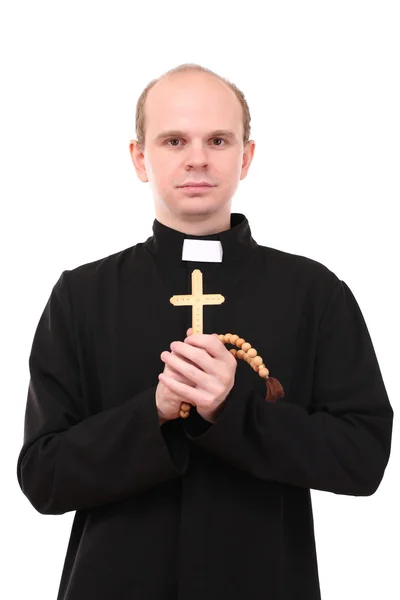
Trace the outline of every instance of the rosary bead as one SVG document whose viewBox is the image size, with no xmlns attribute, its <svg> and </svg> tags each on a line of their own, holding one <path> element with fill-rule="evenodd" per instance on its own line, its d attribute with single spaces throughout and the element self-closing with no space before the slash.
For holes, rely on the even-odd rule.
<svg viewBox="0 0 400 600">
<path fill-rule="evenodd" d="M 237 358 L 242 359 L 243 359 L 244 354 L 245 354 L 243 350 L 239 349 L 238 351 L 237 349 Z"/>
<path fill-rule="evenodd" d="M 228 351 L 236 357 L 236 355 L 238 351 L 235 349 L 231 349 Z"/>
<path fill-rule="evenodd" d="M 255 358 L 253 360 L 254 364 L 258 366 L 257 367 L 261 365 L 263 363 L 262 358 L 261 356 L 255 356 Z"/>
<path fill-rule="evenodd" d="M 225 342 L 225 338 L 224 334 L 219 334 L 218 337 L 220 340 L 220 341 L 224 343 Z"/>
<path fill-rule="evenodd" d="M 247 351 L 248 357 L 249 355 L 252 359 L 253 358 L 257 356 L 257 352 L 256 349 L 252 348 L 251 348 Z"/>
<path fill-rule="evenodd" d="M 247 342 L 246 342 L 242 344 L 241 349 L 242 349 L 246 352 L 251 348 L 251 344 Z"/>
<path fill-rule="evenodd" d="M 233 334 L 228 333 L 226 335 L 225 333 L 224 339 L 225 343 L 230 343 L 231 335 Z"/>
<path fill-rule="evenodd" d="M 263 368 L 259 370 L 259 375 L 262 377 L 267 377 L 268 374 L 269 376 L 269 372 L 267 368 Z"/>
<path fill-rule="evenodd" d="M 234 345 L 236 344 L 236 342 L 239 338 L 239 336 L 235 334 L 232 334 L 230 339 L 230 343 Z"/>
<path fill-rule="evenodd" d="M 236 346 L 239 348 L 241 348 L 243 343 L 245 343 L 245 340 L 243 338 L 239 338 L 236 342 Z"/>
</svg>

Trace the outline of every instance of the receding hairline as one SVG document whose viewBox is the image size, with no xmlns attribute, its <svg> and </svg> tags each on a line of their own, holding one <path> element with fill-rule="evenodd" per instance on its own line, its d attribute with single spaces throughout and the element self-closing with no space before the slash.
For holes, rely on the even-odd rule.
<svg viewBox="0 0 400 600">
<path fill-rule="evenodd" d="M 174 78 L 176 79 L 180 76 L 203 76 L 211 78 L 218 81 L 224 85 L 225 89 L 229 90 L 238 103 L 241 111 L 243 111 L 238 98 L 232 89 L 221 77 L 216 74 L 203 71 L 199 69 L 188 69 L 175 72 L 167 73 L 161 76 L 149 90 L 146 99 L 143 109 L 145 110 L 147 102 L 152 90 L 154 90 L 160 84 L 166 80 Z M 221 128 L 219 128 L 213 131 L 209 131 L 207 135 L 214 136 L 223 136 L 233 140 L 237 140 L 237 134 L 233 131 Z M 174 135 L 187 135 L 187 133 L 177 129 L 171 129 L 158 133 L 154 140 L 155 141 L 159 141 L 164 138 Z"/>
<path fill-rule="evenodd" d="M 154 83 L 151 89 L 153 89 L 160 84 L 170 79 L 177 79 L 187 77 L 196 77 L 205 79 L 207 78 L 215 80 L 221 83 L 228 89 L 233 92 L 233 91 L 225 79 L 216 73 L 201 70 L 200 68 L 187 68 L 181 70 L 173 71 L 165 73 L 158 78 Z"/>
<path fill-rule="evenodd" d="M 154 83 L 148 91 L 146 96 L 146 100 L 144 106 L 145 107 L 151 92 L 169 79 L 183 79 L 186 75 L 186 78 L 195 77 L 205 79 L 212 79 L 222 84 L 224 88 L 228 90 L 240 105 L 239 99 L 237 97 L 235 93 L 228 83 L 221 77 L 217 74 L 201 71 L 203 70 L 191 68 L 193 69 L 188 69 L 174 72 L 170 72 L 163 75 Z"/>
</svg>

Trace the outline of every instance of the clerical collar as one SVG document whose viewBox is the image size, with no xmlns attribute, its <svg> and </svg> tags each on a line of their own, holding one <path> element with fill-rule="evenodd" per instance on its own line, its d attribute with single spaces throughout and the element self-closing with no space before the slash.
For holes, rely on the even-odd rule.
<svg viewBox="0 0 400 600">
<path fill-rule="evenodd" d="M 185 240 L 194 240 L 205 241 L 210 240 L 219 242 L 221 247 L 222 261 L 220 261 L 218 251 L 219 243 L 216 248 L 217 253 L 211 255 L 211 262 L 221 262 L 225 263 L 240 260 L 247 257 L 248 253 L 255 249 L 258 245 L 252 237 L 248 219 L 242 213 L 231 213 L 230 229 L 217 233 L 199 236 L 184 233 L 169 227 L 155 219 L 153 223 L 153 235 L 144 242 L 144 247 L 161 259 L 165 261 L 179 265 L 185 265 L 188 260 L 199 262 L 204 259 L 198 253 L 184 254 L 184 250 Z"/>
</svg>

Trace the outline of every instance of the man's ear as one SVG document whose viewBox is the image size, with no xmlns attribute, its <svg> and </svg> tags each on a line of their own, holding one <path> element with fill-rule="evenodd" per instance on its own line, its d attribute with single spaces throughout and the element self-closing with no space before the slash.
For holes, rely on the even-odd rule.
<svg viewBox="0 0 400 600">
<path fill-rule="evenodd" d="M 255 146 L 256 145 L 254 140 L 249 140 L 246 144 L 245 149 L 243 154 L 242 167 L 241 173 L 240 180 L 242 180 L 246 177 L 252 161 L 254 156 Z"/>
<path fill-rule="evenodd" d="M 139 142 L 136 140 L 131 140 L 129 146 L 130 155 L 138 177 L 142 182 L 148 182 L 147 174 L 145 166 L 144 155 L 141 149 Z"/>
</svg>

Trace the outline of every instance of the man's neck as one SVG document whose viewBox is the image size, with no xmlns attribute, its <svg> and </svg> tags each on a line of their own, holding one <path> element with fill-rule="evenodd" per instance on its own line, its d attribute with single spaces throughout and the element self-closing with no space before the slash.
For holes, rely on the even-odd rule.
<svg viewBox="0 0 400 600">
<path fill-rule="evenodd" d="M 188 235 L 203 236 L 221 232 L 230 229 L 231 218 L 230 213 L 205 215 L 185 215 L 181 218 L 169 213 L 162 211 L 156 211 L 156 218 L 160 223 L 177 231 L 179 231 Z"/>
</svg>

